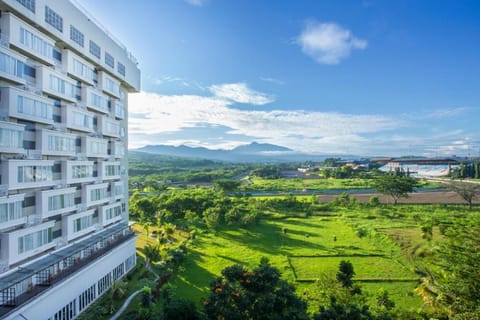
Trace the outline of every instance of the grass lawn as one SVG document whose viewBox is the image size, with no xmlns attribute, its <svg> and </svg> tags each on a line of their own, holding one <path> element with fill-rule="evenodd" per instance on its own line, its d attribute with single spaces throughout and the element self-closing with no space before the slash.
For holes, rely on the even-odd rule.
<svg viewBox="0 0 480 320">
<path fill-rule="evenodd" d="M 391 258 L 376 256 L 368 256 L 364 257 L 356 256 L 344 256 L 340 257 L 291 257 L 290 259 L 298 280 L 316 280 L 320 275 L 325 273 L 335 275 L 338 270 L 340 262 L 343 260 L 350 261 L 354 266 L 355 273 L 354 280 L 365 281 L 374 280 L 378 281 L 389 280 L 417 280 L 418 276 L 396 260 Z"/>
<path fill-rule="evenodd" d="M 273 265 L 281 270 L 283 278 L 296 285 L 301 296 L 314 296 L 315 283 L 305 283 L 295 282 L 294 270 L 299 279 L 314 279 L 323 272 L 336 274 L 340 260 L 350 260 L 353 264 L 358 278 L 374 280 L 374 282 L 362 283 L 366 290 L 373 294 L 383 287 L 392 292 L 399 305 L 420 307 L 421 299 L 411 293 L 417 282 L 381 282 L 387 279 L 407 279 L 414 280 L 419 278 L 411 271 L 408 259 L 402 257 L 399 245 L 393 255 L 391 249 L 395 244 L 386 235 L 380 241 L 375 237 L 358 237 L 355 230 L 342 218 L 313 217 L 306 218 L 264 219 L 259 224 L 244 228 L 230 228 L 219 231 L 215 234 L 208 232 L 200 233 L 190 248 L 185 260 L 172 281 L 178 295 L 198 303 L 207 296 L 209 283 L 219 276 L 222 269 L 236 263 L 240 263 L 250 268 L 258 265 L 261 257 L 267 257 Z M 309 310 L 313 312 L 319 308 L 314 299 L 309 299 Z M 390 242 L 388 247 L 382 242 Z M 409 297 L 406 301 L 403 297 Z M 368 257 L 363 255 L 374 255 Z"/>
</svg>

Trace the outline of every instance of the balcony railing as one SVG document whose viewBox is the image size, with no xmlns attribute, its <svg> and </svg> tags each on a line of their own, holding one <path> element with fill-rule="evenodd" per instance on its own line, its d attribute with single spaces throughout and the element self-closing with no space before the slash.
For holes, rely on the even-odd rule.
<svg viewBox="0 0 480 320">
<path fill-rule="evenodd" d="M 27 303 L 34 298 L 50 288 L 61 282 L 108 253 L 114 248 L 135 237 L 135 235 L 126 225 L 122 224 L 111 228 L 111 229 L 94 235 L 83 241 L 76 243 L 71 246 L 56 252 L 52 253 L 24 268 L 20 268 L 14 273 L 0 279 L 0 319 L 6 316 L 17 308 Z M 28 287 L 26 292 L 16 295 L 16 285 L 34 278 L 36 279 L 35 284 L 31 283 Z M 52 273 L 52 269 L 58 272 Z"/>
</svg>

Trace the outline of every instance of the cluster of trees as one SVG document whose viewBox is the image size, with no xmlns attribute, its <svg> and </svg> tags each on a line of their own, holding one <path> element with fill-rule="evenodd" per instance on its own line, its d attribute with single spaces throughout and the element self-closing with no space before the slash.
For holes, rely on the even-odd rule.
<svg viewBox="0 0 480 320">
<path fill-rule="evenodd" d="M 462 163 L 457 168 L 450 170 L 450 175 L 451 177 L 456 179 L 471 178 L 480 179 L 480 162 L 476 161 L 477 162 L 467 163 L 466 164 Z"/>
<path fill-rule="evenodd" d="M 355 319 L 362 320 L 386 320 L 403 317 L 398 312 L 394 310 L 395 304 L 389 297 L 388 292 L 382 290 L 377 294 L 375 307 L 370 309 L 360 287 L 354 283 L 353 278 L 355 274 L 353 266 L 349 261 L 341 261 L 335 279 L 322 279 L 319 283 L 319 289 L 329 298 L 313 316 L 308 315 L 306 302 L 296 294 L 296 290 L 294 286 L 281 278 L 281 274 L 279 270 L 271 265 L 266 258 L 262 258 L 258 266 L 250 270 L 238 264 L 227 267 L 221 272 L 221 276 L 211 282 L 208 296 L 203 302 L 201 308 L 197 308 L 193 302 L 175 296 L 170 286 L 165 286 L 159 293 L 155 294 L 156 289 L 144 288 L 142 292 L 142 299 L 138 310 L 129 315 L 135 319 L 165 319 L 188 320 L 252 320 L 256 319 L 273 320 L 306 320 L 310 319 L 319 320 Z"/>
<path fill-rule="evenodd" d="M 146 196 L 136 192 L 130 197 L 129 204 L 132 219 L 137 221 L 143 225 L 162 225 L 167 222 L 170 222 L 180 226 L 205 226 L 213 230 L 221 224 L 235 224 L 246 225 L 256 222 L 262 212 L 263 206 L 263 202 L 255 199 L 246 197 L 234 198 L 227 197 L 223 191 L 218 190 L 211 188 L 188 188 L 186 189 L 177 189 L 168 191 L 155 196 L 150 195 Z"/>
</svg>

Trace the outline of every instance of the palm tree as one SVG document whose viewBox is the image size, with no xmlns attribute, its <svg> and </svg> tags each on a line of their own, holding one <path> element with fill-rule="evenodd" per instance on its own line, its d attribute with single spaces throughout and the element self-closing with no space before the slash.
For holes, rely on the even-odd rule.
<svg viewBox="0 0 480 320">
<path fill-rule="evenodd" d="M 160 251 L 160 247 L 158 245 L 154 245 L 148 244 L 143 248 L 143 252 L 145 256 L 145 263 L 147 268 L 150 269 L 150 267 L 151 263 L 155 263 L 161 259 Z"/>
</svg>

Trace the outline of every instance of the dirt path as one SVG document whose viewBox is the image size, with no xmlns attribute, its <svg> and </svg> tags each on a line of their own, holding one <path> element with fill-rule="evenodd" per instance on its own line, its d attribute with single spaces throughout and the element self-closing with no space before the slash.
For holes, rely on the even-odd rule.
<svg viewBox="0 0 480 320">
<path fill-rule="evenodd" d="M 438 191 L 434 192 L 423 192 L 413 193 L 409 194 L 409 198 L 401 198 L 397 203 L 414 204 L 465 204 L 464 200 L 454 192 L 448 191 Z M 385 203 L 393 203 L 391 197 L 380 194 L 374 193 L 369 193 L 367 194 L 350 194 L 350 196 L 356 198 L 358 201 L 363 203 L 368 202 L 371 196 L 378 196 L 380 202 Z M 336 195 L 319 195 L 318 198 L 319 201 L 325 203 L 331 201 Z M 478 200 L 473 202 L 480 205 L 480 200 Z"/>
</svg>

